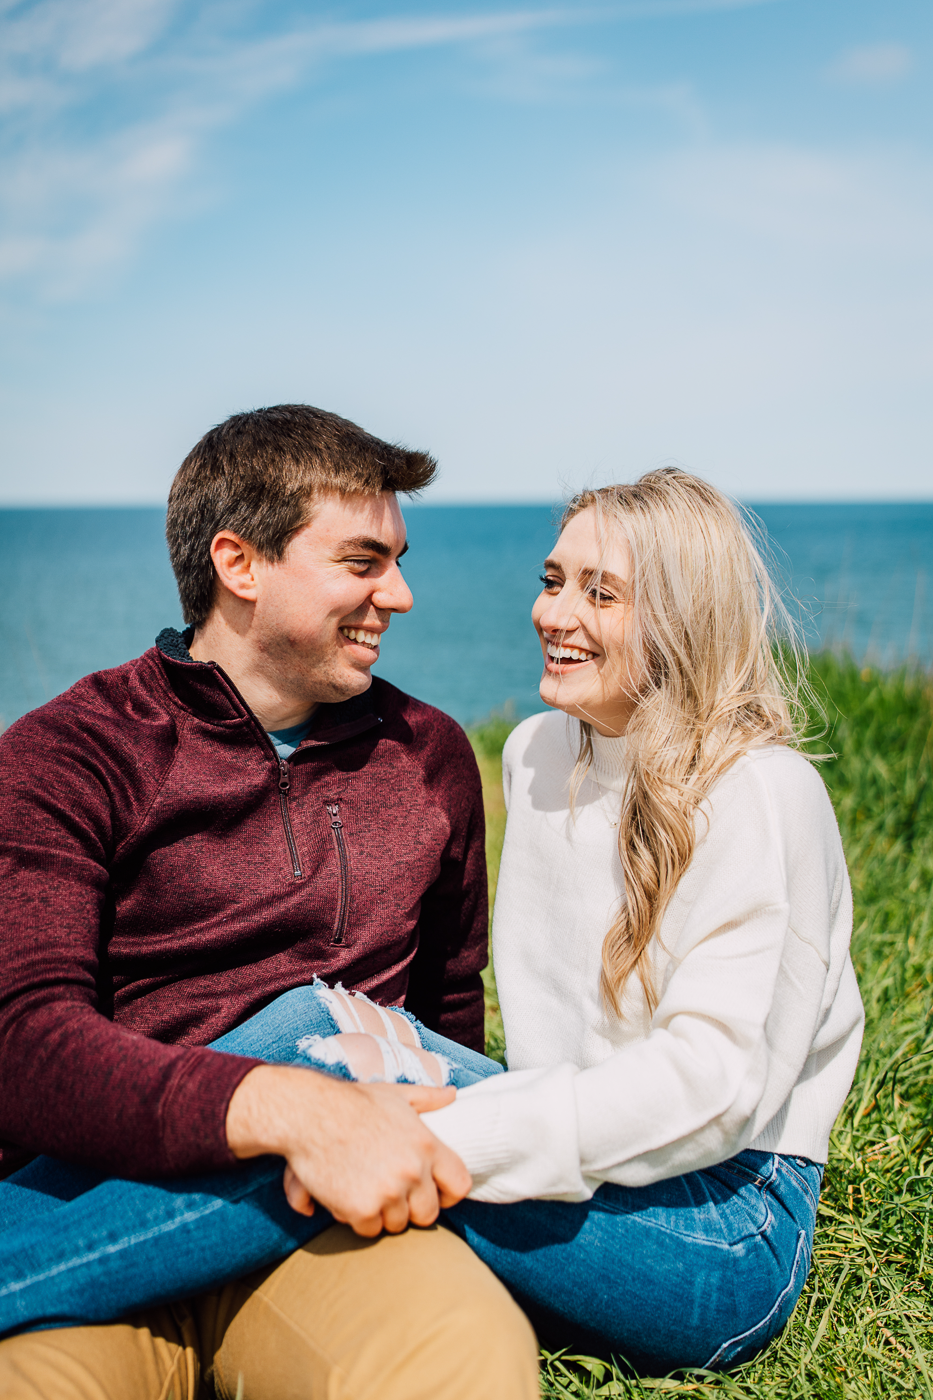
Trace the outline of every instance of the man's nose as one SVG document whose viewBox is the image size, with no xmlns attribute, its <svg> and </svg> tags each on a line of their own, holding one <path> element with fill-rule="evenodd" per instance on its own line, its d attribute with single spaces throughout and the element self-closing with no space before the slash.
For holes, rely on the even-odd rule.
<svg viewBox="0 0 933 1400">
<path fill-rule="evenodd" d="M 413 595 L 398 565 L 394 563 L 382 576 L 372 596 L 372 601 L 375 607 L 393 612 L 404 613 L 413 607 Z"/>
</svg>

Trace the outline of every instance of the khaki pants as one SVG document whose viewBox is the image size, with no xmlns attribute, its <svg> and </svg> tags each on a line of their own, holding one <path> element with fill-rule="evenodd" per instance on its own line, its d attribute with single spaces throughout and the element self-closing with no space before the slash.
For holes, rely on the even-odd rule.
<svg viewBox="0 0 933 1400">
<path fill-rule="evenodd" d="M 462 1241 L 441 1226 L 365 1241 L 343 1226 L 334 1226 L 278 1265 L 185 1303 L 151 1309 L 116 1324 L 29 1332 L 0 1342 L 0 1397 L 4 1400 L 206 1400 L 215 1395 L 222 1400 L 537 1400 L 537 1346 L 529 1323 L 503 1286 Z"/>
</svg>

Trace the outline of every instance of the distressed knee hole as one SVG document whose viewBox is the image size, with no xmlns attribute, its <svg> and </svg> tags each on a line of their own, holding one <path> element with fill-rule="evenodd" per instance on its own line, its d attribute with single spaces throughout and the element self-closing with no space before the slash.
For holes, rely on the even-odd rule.
<svg viewBox="0 0 933 1400">
<path fill-rule="evenodd" d="M 317 987 L 318 993 L 329 1009 L 341 1031 L 378 1036 L 390 1041 L 413 1047 L 419 1046 L 420 1042 L 415 1028 L 406 1016 L 380 1006 L 360 992 L 348 993 L 339 982 L 334 989 L 320 982 Z"/>
<path fill-rule="evenodd" d="M 309 1036 L 298 1041 L 298 1052 L 309 1065 L 364 1083 L 384 1082 L 442 1086 L 450 1082 L 451 1066 L 444 1056 L 365 1033 L 348 1032 L 329 1037 Z"/>
</svg>

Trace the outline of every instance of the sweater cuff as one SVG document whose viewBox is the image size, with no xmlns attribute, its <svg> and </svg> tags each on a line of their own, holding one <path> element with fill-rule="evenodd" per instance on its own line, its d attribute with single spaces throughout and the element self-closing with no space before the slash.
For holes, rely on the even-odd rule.
<svg viewBox="0 0 933 1400">
<path fill-rule="evenodd" d="M 235 1090 L 250 1071 L 263 1063 L 260 1059 L 236 1055 L 200 1047 L 176 1082 L 161 1114 L 163 1161 L 161 1171 L 170 1176 L 200 1175 L 241 1165 L 228 1146 L 226 1134 L 226 1118 L 230 1100 Z"/>
<path fill-rule="evenodd" d="M 468 1198 L 493 1203 L 505 1203 L 533 1197 L 578 1201 L 590 1198 L 592 1191 L 581 1176 L 574 1083 L 578 1070 L 568 1063 L 554 1068 L 511 1072 L 489 1078 L 458 1092 L 456 1102 L 421 1116 L 426 1126 L 462 1159 L 474 1180 Z"/>
</svg>

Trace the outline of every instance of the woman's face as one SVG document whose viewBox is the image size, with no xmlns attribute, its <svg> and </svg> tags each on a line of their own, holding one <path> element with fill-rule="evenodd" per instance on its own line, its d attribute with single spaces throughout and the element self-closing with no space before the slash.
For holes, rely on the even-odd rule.
<svg viewBox="0 0 933 1400">
<path fill-rule="evenodd" d="M 607 531 L 601 540 L 597 513 L 591 507 L 571 518 L 544 566 L 543 589 L 533 608 L 532 619 L 540 639 L 545 663 L 539 690 L 544 703 L 591 723 L 600 735 L 613 736 L 624 732 L 636 704 L 637 679 L 640 668 L 632 646 L 632 609 L 628 600 L 632 566 L 626 542 Z"/>
</svg>

